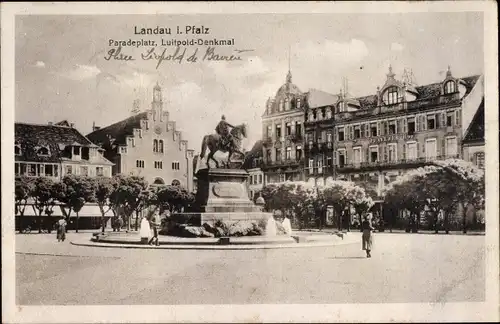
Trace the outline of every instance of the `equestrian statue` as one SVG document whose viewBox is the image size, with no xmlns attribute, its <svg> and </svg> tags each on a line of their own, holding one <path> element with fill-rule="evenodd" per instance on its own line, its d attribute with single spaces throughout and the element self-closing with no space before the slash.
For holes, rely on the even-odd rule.
<svg viewBox="0 0 500 324">
<path fill-rule="evenodd" d="M 237 153 L 243 156 L 245 155 L 241 151 L 242 139 L 247 136 L 246 131 L 246 125 L 244 124 L 233 126 L 227 122 L 225 116 L 222 115 L 221 119 L 215 129 L 216 133 L 204 136 L 202 141 L 202 145 L 200 159 L 204 158 L 208 146 L 209 151 L 210 151 L 207 157 L 206 164 L 208 169 L 210 169 L 209 161 L 211 160 L 215 162 L 216 168 L 220 168 L 219 162 L 214 158 L 214 154 L 218 151 L 225 153 L 229 152 L 227 161 L 223 167 L 226 168 L 230 168 L 231 158 L 234 153 Z"/>
</svg>

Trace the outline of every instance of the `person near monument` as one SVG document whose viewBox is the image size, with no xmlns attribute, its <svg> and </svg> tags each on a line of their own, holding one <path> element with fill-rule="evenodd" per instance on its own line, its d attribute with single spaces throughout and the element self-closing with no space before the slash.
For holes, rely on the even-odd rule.
<svg viewBox="0 0 500 324">
<path fill-rule="evenodd" d="M 234 128 L 234 126 L 228 123 L 224 115 L 223 116 L 222 114 L 221 119 L 215 129 L 216 133 L 221 136 L 221 147 L 226 148 L 232 141 L 232 137 L 229 130 L 229 127 Z"/>
<path fill-rule="evenodd" d="M 143 217 L 140 224 L 140 230 L 139 232 L 142 244 L 143 243 L 148 243 L 149 239 L 149 238 L 151 235 L 151 230 L 149 222 L 145 216 L 143 216 Z"/>
<path fill-rule="evenodd" d="M 161 224 L 161 221 L 160 216 L 158 211 L 155 211 L 150 221 L 150 226 L 153 231 L 153 235 L 149 241 L 149 245 L 154 245 L 159 246 L 158 232 L 160 228 Z"/>
<path fill-rule="evenodd" d="M 57 223 L 56 225 L 57 227 L 57 238 L 58 242 L 64 241 L 66 237 L 66 229 L 67 223 L 64 217 L 61 217 Z"/>
<path fill-rule="evenodd" d="M 373 239 L 372 232 L 374 229 L 368 216 L 365 216 L 363 221 L 361 225 L 362 231 L 362 250 L 366 251 L 366 254 L 367 258 L 371 258 L 371 252 L 373 245 Z"/>
</svg>

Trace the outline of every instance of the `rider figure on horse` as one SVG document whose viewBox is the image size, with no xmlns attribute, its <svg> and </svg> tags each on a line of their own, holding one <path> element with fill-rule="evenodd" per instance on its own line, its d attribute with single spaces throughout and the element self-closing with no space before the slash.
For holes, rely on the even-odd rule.
<svg viewBox="0 0 500 324">
<path fill-rule="evenodd" d="M 228 123 L 224 115 L 222 115 L 221 119 L 217 126 L 216 126 L 215 130 L 221 137 L 221 147 L 225 149 L 227 149 L 229 144 L 233 142 L 233 139 L 231 134 L 229 130 L 229 127 L 234 128 L 234 126 Z"/>
</svg>

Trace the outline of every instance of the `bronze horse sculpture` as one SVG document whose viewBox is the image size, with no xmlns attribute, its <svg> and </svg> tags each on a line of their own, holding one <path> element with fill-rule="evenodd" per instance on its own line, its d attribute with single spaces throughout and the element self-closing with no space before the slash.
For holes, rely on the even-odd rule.
<svg viewBox="0 0 500 324">
<path fill-rule="evenodd" d="M 231 158 L 234 153 L 238 153 L 244 156 L 244 154 L 241 150 L 242 139 L 247 136 L 246 131 L 246 124 L 242 124 L 234 127 L 230 132 L 232 139 L 229 144 L 223 148 L 221 135 L 217 134 L 204 135 L 202 142 L 202 146 L 200 155 L 200 159 L 204 158 L 206 152 L 207 146 L 210 152 L 207 157 L 206 164 L 208 169 L 210 169 L 209 161 L 211 160 L 215 162 L 216 168 L 220 168 L 219 161 L 214 159 L 214 155 L 218 150 L 224 153 L 228 152 L 229 153 L 227 161 L 223 167 L 229 168 L 230 166 Z"/>
</svg>

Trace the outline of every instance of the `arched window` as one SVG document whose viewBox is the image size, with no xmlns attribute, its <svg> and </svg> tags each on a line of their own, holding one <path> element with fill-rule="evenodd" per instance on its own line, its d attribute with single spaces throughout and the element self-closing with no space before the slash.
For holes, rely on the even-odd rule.
<svg viewBox="0 0 500 324">
<path fill-rule="evenodd" d="M 40 156 L 47 156 L 49 155 L 49 151 L 48 148 L 44 147 L 42 147 L 37 150 L 37 154 Z"/>
<path fill-rule="evenodd" d="M 163 140 L 159 140 L 159 151 L 160 153 L 164 153 L 164 144 Z"/>
<path fill-rule="evenodd" d="M 157 178 L 154 180 L 154 184 L 157 185 L 164 185 L 165 183 L 163 179 L 161 178 Z"/>
<path fill-rule="evenodd" d="M 153 142 L 153 152 L 158 152 L 158 140 L 154 139 Z"/>
<path fill-rule="evenodd" d="M 456 86 L 454 81 L 450 80 L 451 81 L 447 81 L 445 84 L 444 90 L 445 94 L 448 94 L 456 92 Z"/>
<path fill-rule="evenodd" d="M 394 86 L 393 87 L 389 87 L 386 91 L 384 97 L 385 97 L 384 99 L 385 103 L 389 105 L 398 103 L 398 88 Z"/>
<path fill-rule="evenodd" d="M 286 98 L 285 101 L 285 111 L 291 110 L 290 109 L 290 102 L 289 98 Z"/>
<path fill-rule="evenodd" d="M 302 99 L 298 98 L 296 100 L 296 106 L 297 108 L 301 108 L 301 100 Z"/>
<path fill-rule="evenodd" d="M 283 107 L 284 103 L 282 99 L 279 101 L 279 110 L 280 112 L 283 111 Z"/>
<path fill-rule="evenodd" d="M 180 186 L 181 184 L 179 180 L 175 179 L 172 181 L 172 186 Z"/>
<path fill-rule="evenodd" d="M 339 103 L 338 108 L 338 112 L 345 112 L 346 110 L 346 105 L 344 101 L 343 101 Z"/>
</svg>

